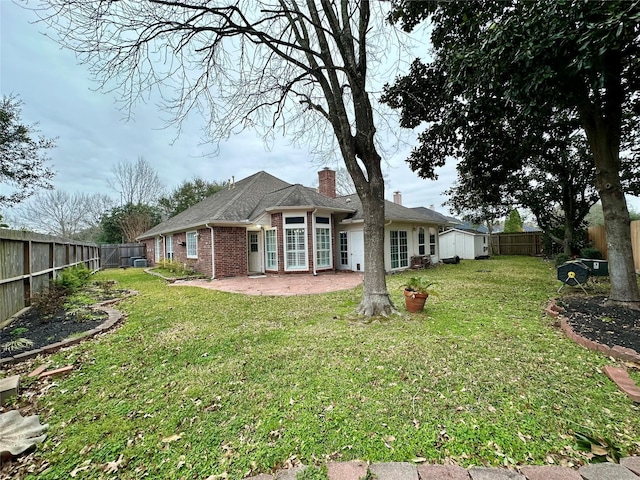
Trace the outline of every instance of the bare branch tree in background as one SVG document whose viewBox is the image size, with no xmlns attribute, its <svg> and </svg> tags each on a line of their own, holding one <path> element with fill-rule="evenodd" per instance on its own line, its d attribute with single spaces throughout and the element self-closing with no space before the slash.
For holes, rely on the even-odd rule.
<svg viewBox="0 0 640 480">
<path fill-rule="evenodd" d="M 71 0 L 45 0 L 40 15 L 47 24 L 59 33 L 58 41 L 78 54 L 106 90 L 119 85 L 125 104 L 129 107 L 160 86 L 164 87 L 163 98 L 173 98 L 165 106 L 172 109 L 178 123 L 193 109 L 208 116 L 211 138 L 218 141 L 248 126 L 268 135 L 278 128 L 300 142 L 319 142 L 334 138 L 363 206 L 366 268 L 363 297 L 357 312 L 365 316 L 386 315 L 394 312 L 386 286 L 384 263 L 384 182 L 376 136 L 376 126 L 371 91 L 373 79 L 370 67 L 383 60 L 389 49 L 388 38 L 383 37 L 384 11 L 371 12 L 372 7 L 387 8 L 386 4 L 360 0 L 293 0 L 206 2 L 199 0 L 144 0 L 126 2 Z M 329 130 L 331 135 L 323 135 L 321 130 Z"/>
<path fill-rule="evenodd" d="M 108 187 L 120 195 L 121 204 L 143 205 L 142 204 L 154 205 L 164 193 L 164 186 L 156 171 L 149 162 L 142 157 L 138 157 L 137 161 L 134 163 L 123 161 L 118 162 L 112 169 L 112 177 L 107 180 Z"/>
<path fill-rule="evenodd" d="M 113 206 L 113 202 L 107 195 L 97 194 L 70 193 L 57 190 L 41 193 L 19 207 L 16 212 L 17 222 L 28 229 L 65 238 L 94 240 L 91 235 L 83 235 L 87 229 L 98 228 L 102 216 Z"/>
</svg>

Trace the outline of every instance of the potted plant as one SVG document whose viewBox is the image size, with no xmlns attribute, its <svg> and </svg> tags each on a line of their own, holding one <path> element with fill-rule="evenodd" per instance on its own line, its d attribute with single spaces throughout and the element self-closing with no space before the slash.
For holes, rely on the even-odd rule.
<svg viewBox="0 0 640 480">
<path fill-rule="evenodd" d="M 430 293 L 436 295 L 431 288 L 436 282 L 430 282 L 424 277 L 412 277 L 407 280 L 404 286 L 405 303 L 407 310 L 411 313 L 421 312 Z"/>
</svg>

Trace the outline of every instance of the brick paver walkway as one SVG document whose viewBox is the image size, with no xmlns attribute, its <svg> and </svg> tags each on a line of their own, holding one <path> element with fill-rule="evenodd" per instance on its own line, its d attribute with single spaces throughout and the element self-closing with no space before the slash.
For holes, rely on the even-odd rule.
<svg viewBox="0 0 640 480">
<path fill-rule="evenodd" d="M 211 280 L 199 280 L 177 281 L 171 285 L 178 286 L 192 286 L 228 292 L 241 293 L 251 295 L 269 295 L 274 296 L 324 293 L 354 288 L 363 282 L 363 274 L 348 272 L 337 272 L 335 273 L 322 273 L 317 275 L 303 274 L 277 275 L 267 275 L 251 277 L 246 276 Z"/>
<path fill-rule="evenodd" d="M 361 461 L 339 462 L 331 462 L 327 464 L 328 480 L 360 480 L 371 477 L 377 480 L 640 480 L 640 457 L 635 456 L 622 459 L 620 464 L 613 464 L 609 463 L 588 465 L 575 469 L 556 466 L 530 466 L 520 467 L 518 471 L 501 468 L 493 468 L 475 467 L 467 469 L 456 466 L 430 465 L 416 465 L 406 462 L 374 463 L 370 465 Z M 274 475 L 262 474 L 246 478 L 245 480 L 294 480 L 297 474 L 306 467 L 298 466 L 293 469 L 280 471 Z"/>
</svg>

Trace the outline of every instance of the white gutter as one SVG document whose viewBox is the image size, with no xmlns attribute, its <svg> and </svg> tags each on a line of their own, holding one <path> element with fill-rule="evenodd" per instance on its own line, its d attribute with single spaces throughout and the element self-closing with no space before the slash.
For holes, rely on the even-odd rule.
<svg viewBox="0 0 640 480">
<path fill-rule="evenodd" d="M 317 277 L 316 263 L 317 265 L 317 251 L 315 247 L 316 238 L 315 234 L 316 230 L 316 226 L 315 215 L 318 209 L 316 208 L 315 208 L 312 213 L 312 246 L 313 250 L 312 254 L 313 262 L 313 275 Z"/>
<path fill-rule="evenodd" d="M 212 226 L 207 223 L 205 227 L 210 229 L 211 241 L 211 259 L 212 273 L 211 280 L 215 279 L 215 259 L 214 253 L 215 255 L 214 244 L 214 233 L 213 226 Z"/>
</svg>

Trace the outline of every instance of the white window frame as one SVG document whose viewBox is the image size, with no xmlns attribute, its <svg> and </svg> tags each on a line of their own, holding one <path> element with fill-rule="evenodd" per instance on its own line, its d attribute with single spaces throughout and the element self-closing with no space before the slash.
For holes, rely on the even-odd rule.
<svg viewBox="0 0 640 480">
<path fill-rule="evenodd" d="M 350 265 L 349 256 L 349 236 L 347 231 L 339 231 L 339 262 L 342 267 L 347 267 Z"/>
<path fill-rule="evenodd" d="M 423 227 L 419 227 L 418 232 L 418 255 L 422 256 L 426 255 L 426 250 L 425 243 L 426 235 L 425 228 Z"/>
<path fill-rule="evenodd" d="M 174 257 L 173 235 L 169 235 L 165 237 L 166 246 L 166 250 L 165 255 L 166 259 L 171 261 L 175 258 Z"/>
<path fill-rule="evenodd" d="M 159 236 L 155 237 L 154 254 L 154 258 L 155 264 L 159 262 L 161 258 L 161 238 L 162 237 Z"/>
<path fill-rule="evenodd" d="M 392 230 L 390 233 L 390 256 L 391 268 L 392 270 L 406 268 L 409 266 L 408 250 L 408 235 L 406 230 Z M 396 251 L 394 254 L 394 247 Z M 396 265 L 393 265 L 395 261 Z"/>
<path fill-rule="evenodd" d="M 436 255 L 437 253 L 437 232 L 434 228 L 430 228 L 429 231 L 429 237 L 430 255 Z"/>
<path fill-rule="evenodd" d="M 292 214 L 287 216 L 283 216 L 284 233 L 283 238 L 284 243 L 285 271 L 301 271 L 308 270 L 308 251 L 307 218 L 306 211 L 298 214 Z M 289 245 L 288 236 L 290 232 L 295 230 L 302 231 L 303 234 L 304 250 L 298 248 L 289 250 Z M 300 254 L 304 253 L 304 264 L 294 263 L 293 265 L 290 261 L 290 256 L 291 252 L 299 258 Z M 303 223 L 287 224 L 287 219 L 301 217 L 303 218 Z"/>
<path fill-rule="evenodd" d="M 269 229 L 265 230 L 265 246 L 266 268 L 268 270 L 278 270 L 278 241 L 277 228 L 274 228 Z M 273 245 L 270 245 L 269 240 L 270 235 L 271 237 L 272 235 Z M 269 249 L 273 246 L 273 250 Z M 273 260 L 273 263 L 270 261 Z"/>
<path fill-rule="evenodd" d="M 198 231 L 191 231 L 186 233 L 186 246 L 187 258 L 198 258 Z"/>
<path fill-rule="evenodd" d="M 316 218 L 315 239 L 316 261 L 316 268 L 332 268 L 332 240 L 331 217 L 317 216 Z M 326 240 L 327 244 L 326 248 L 320 249 L 320 235 L 326 236 Z M 318 218 L 328 219 L 328 223 L 317 223 Z M 325 263 L 321 263 L 320 258 L 323 257 L 326 261 Z"/>
</svg>

